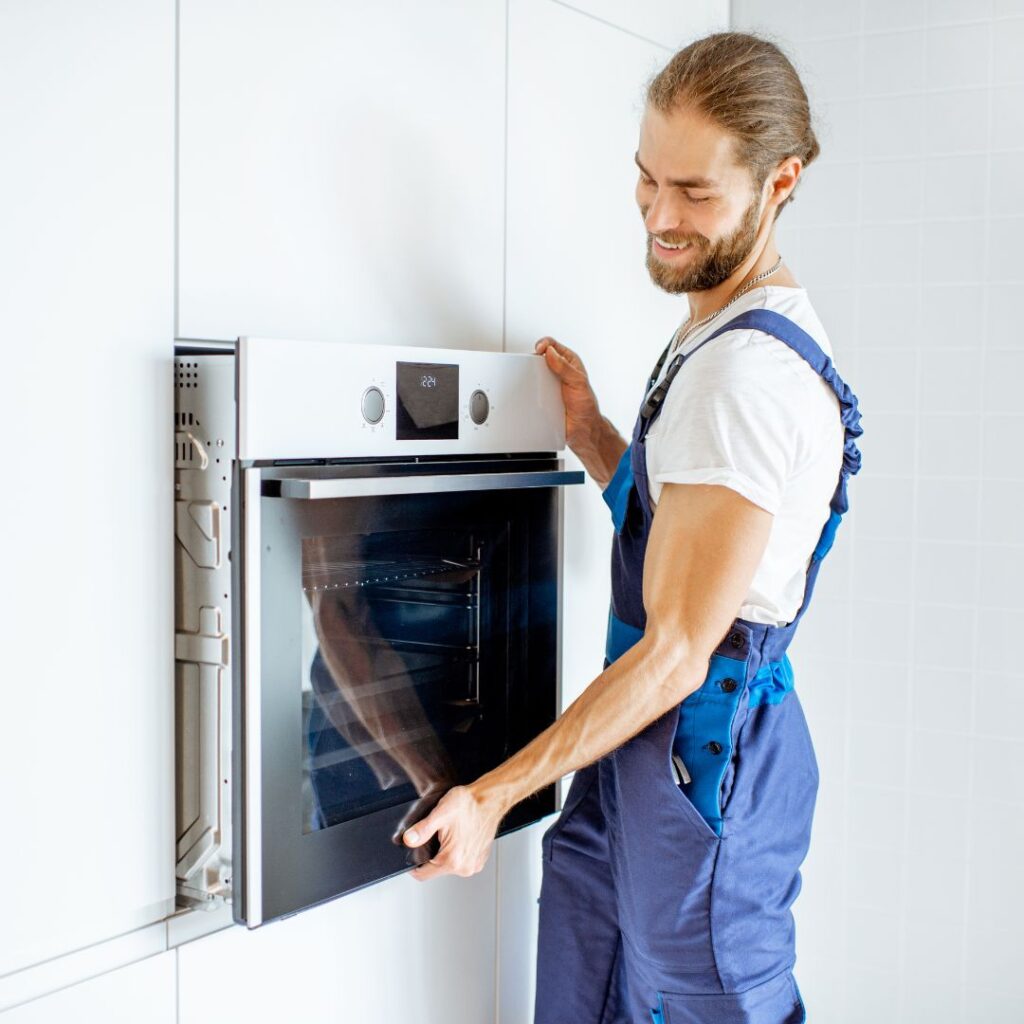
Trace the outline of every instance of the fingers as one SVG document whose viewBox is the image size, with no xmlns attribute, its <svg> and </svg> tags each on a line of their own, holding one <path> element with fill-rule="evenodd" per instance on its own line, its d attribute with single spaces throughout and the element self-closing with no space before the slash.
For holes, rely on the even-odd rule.
<svg viewBox="0 0 1024 1024">
<path fill-rule="evenodd" d="M 580 357 L 572 350 L 549 336 L 539 340 L 535 345 L 535 351 L 544 356 L 549 369 L 568 383 L 581 383 L 587 379 Z"/>
<path fill-rule="evenodd" d="M 435 819 L 434 811 L 427 817 L 409 827 L 403 834 L 403 841 L 406 846 L 415 847 L 423 846 L 438 830 L 439 824 Z"/>
</svg>

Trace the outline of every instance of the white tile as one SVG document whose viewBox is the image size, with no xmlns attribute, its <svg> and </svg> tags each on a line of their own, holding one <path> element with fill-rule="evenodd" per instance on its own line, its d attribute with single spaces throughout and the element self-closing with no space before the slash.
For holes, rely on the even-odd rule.
<svg viewBox="0 0 1024 1024">
<path fill-rule="evenodd" d="M 649 0 L 641 5 L 627 0 L 564 0 L 565 5 L 609 23 L 608 28 L 613 26 L 638 35 L 674 50 L 709 32 L 728 28 L 729 12 L 726 0 L 697 0 L 683 5 L 667 0 Z M 513 18 L 519 13 L 512 10 Z"/>
<path fill-rule="evenodd" d="M 854 623 L 854 641 L 861 655 L 869 660 L 904 662 L 908 659 L 910 650 L 910 604 L 902 600 L 868 601 L 851 601 L 851 611 Z"/>
<path fill-rule="evenodd" d="M 799 201 L 802 225 L 857 223 L 860 215 L 859 166 L 855 164 L 836 164 L 810 167 L 806 177 L 799 186 Z"/>
<path fill-rule="evenodd" d="M 1020 951 L 1024 944 L 1024 922 L 1017 921 L 1012 928 L 999 929 L 990 927 L 983 919 L 971 920 L 967 935 L 966 983 L 971 988 L 990 990 L 1002 993 L 1004 997 L 1000 1005 L 1006 1006 L 1013 997 L 1017 1000 L 1024 998 L 1024 973 L 1020 966 Z M 997 1017 L 992 1020 L 1015 1022 L 1015 1017 Z"/>
<path fill-rule="evenodd" d="M 849 778 L 859 784 L 895 787 L 904 785 L 907 777 L 906 754 L 906 731 L 898 726 L 859 722 L 851 722 L 849 726 Z"/>
<path fill-rule="evenodd" d="M 1019 148 L 1024 137 L 1024 104 L 1021 97 L 1020 85 L 999 86 L 991 90 L 990 144 L 993 150 Z"/>
<path fill-rule="evenodd" d="M 864 0 L 863 27 L 870 31 L 882 31 L 889 29 L 915 28 L 924 25 L 926 18 L 926 0 Z"/>
<path fill-rule="evenodd" d="M 866 223 L 861 230 L 862 243 L 860 269 L 860 279 L 864 285 L 904 285 L 918 281 L 922 265 L 921 244 L 921 226 L 915 223 L 891 223 L 883 225 Z"/>
<path fill-rule="evenodd" d="M 848 788 L 848 823 L 850 843 L 858 843 L 882 846 L 893 851 L 902 849 L 905 844 L 904 832 L 908 805 L 908 796 L 904 790 L 887 786 L 863 784 L 852 778 Z"/>
<path fill-rule="evenodd" d="M 971 284 L 948 283 L 941 285 L 927 285 L 922 290 L 921 343 L 927 349 L 958 348 L 981 348 L 985 339 L 981 325 L 983 318 L 985 290 L 983 285 L 977 283 Z"/>
<path fill-rule="evenodd" d="M 927 541 L 919 541 L 916 546 L 916 568 L 915 587 L 918 594 L 925 595 L 932 601 L 953 604 L 971 604 L 977 600 L 978 588 L 979 546 L 974 543 L 934 543 Z"/>
<path fill-rule="evenodd" d="M 940 794 L 962 797 L 968 796 L 971 763 L 972 739 L 964 734 L 915 730 L 911 737 L 911 759 L 909 781 L 913 800 L 913 792 Z M 906 736 L 901 736 L 902 742 L 906 743 Z"/>
<path fill-rule="evenodd" d="M 925 161 L 923 174 L 924 190 L 923 215 L 930 218 L 979 217 L 984 215 L 988 198 L 987 163 L 985 157 L 971 156 L 930 157 Z"/>
<path fill-rule="evenodd" d="M 841 1018 L 843 1024 L 859 1024 L 870 1021 L 881 1021 L 891 1019 L 899 997 L 899 976 L 895 969 L 896 958 L 875 971 L 857 964 L 845 966 L 844 974 L 848 977 L 845 1007 L 846 1015 Z M 829 1017 L 828 1024 L 840 1021 L 839 1016 Z M 835 1008 L 835 1001 L 831 1000 L 829 1004 Z"/>
<path fill-rule="evenodd" d="M 925 102 L 925 151 L 930 154 L 970 151 L 977 152 L 985 149 L 988 141 L 989 121 L 989 92 L 981 87 L 971 90 L 932 92 L 927 94 Z"/>
<path fill-rule="evenodd" d="M 1024 324 L 1019 311 L 1018 290 L 1014 287 L 1005 283 L 986 284 L 987 320 L 986 345 L 992 350 L 1015 349 L 1024 349 Z"/>
<path fill-rule="evenodd" d="M 1020 808 L 1004 804 L 975 836 L 969 885 L 969 905 L 972 918 L 986 921 L 991 927 L 1011 929 L 1024 919 L 1024 881 L 1019 870 L 1024 854 L 1024 829 L 1020 824 L 1024 814 Z"/>
<path fill-rule="evenodd" d="M 921 213 L 922 189 L 922 162 L 918 159 L 867 161 L 863 164 L 862 174 L 863 178 L 862 187 L 863 221 L 868 222 L 884 222 L 919 218 Z"/>
<path fill-rule="evenodd" d="M 988 479 L 981 482 L 981 518 L 984 539 L 989 542 L 1016 544 L 1024 544 L 1024 517 L 1019 516 L 1019 511 L 1024 508 L 1024 482 L 1017 480 L 998 480 Z"/>
<path fill-rule="evenodd" d="M 954 796 L 947 792 L 935 793 L 924 793 L 916 792 L 909 796 L 907 802 L 908 850 L 912 864 L 931 855 L 938 849 L 956 859 L 964 859 L 968 856 L 969 834 L 969 814 L 974 802 L 963 796 Z"/>
<path fill-rule="evenodd" d="M 850 719 L 887 725 L 905 726 L 908 720 L 908 696 L 909 686 L 907 665 L 902 661 L 897 662 L 871 661 L 856 658 L 851 664 L 851 677 L 853 681 L 850 696 Z M 858 632 L 863 624 L 858 622 Z"/>
<path fill-rule="evenodd" d="M 902 540 L 885 540 L 865 537 L 858 539 L 855 559 L 852 570 L 852 597 L 862 600 L 878 599 L 897 594 L 905 594 L 910 590 L 912 546 Z"/>
<path fill-rule="evenodd" d="M 855 502 L 851 500 L 851 519 L 855 522 L 856 536 L 897 540 L 906 540 L 911 537 L 913 520 L 913 481 L 894 478 L 873 478 L 865 472 L 856 479 L 857 498 Z"/>
<path fill-rule="evenodd" d="M 943 1016 L 943 1002 L 947 1010 L 951 1002 L 954 1013 L 958 1008 L 958 999 L 963 961 L 962 936 L 959 928 L 954 925 L 912 915 L 907 922 L 904 940 L 904 969 L 919 997 L 926 997 L 928 986 L 942 998 L 927 1008 L 937 1015 L 932 1020 L 958 1024 L 958 1017 Z M 918 998 L 909 1002 L 919 1010 L 923 1008 Z"/>
<path fill-rule="evenodd" d="M 980 469 L 981 436 L 982 420 L 980 415 L 924 414 L 919 419 L 918 469 L 922 476 L 977 476 Z"/>
<path fill-rule="evenodd" d="M 980 567 L 979 600 L 982 607 L 999 607 L 1024 611 L 1024 545 L 992 545 L 982 545 L 980 552 Z"/>
<path fill-rule="evenodd" d="M 990 40 L 991 26 L 985 23 L 954 26 L 946 26 L 929 29 L 927 33 L 927 59 L 926 82 L 929 88 L 958 88 L 987 84 L 989 76 Z"/>
<path fill-rule="evenodd" d="M 861 36 L 845 36 L 840 38 L 814 40 L 803 43 L 794 57 L 793 61 L 813 104 L 817 101 L 849 98 L 858 95 L 860 90 L 861 56 Z"/>
<path fill-rule="evenodd" d="M 920 408 L 923 413 L 975 413 L 981 411 L 981 391 L 982 371 L 981 364 L 975 353 L 966 350 L 960 353 L 951 351 L 936 357 L 924 357 L 921 364 Z"/>
<path fill-rule="evenodd" d="M 864 99 L 862 103 L 863 133 L 863 158 L 868 159 L 884 157 L 913 157 L 923 155 L 925 97 L 921 95 Z"/>
<path fill-rule="evenodd" d="M 819 160 L 823 165 L 829 161 L 855 161 L 861 158 L 861 146 L 863 137 L 862 104 L 858 98 L 851 100 L 818 101 L 812 107 L 812 124 L 818 137 L 821 150 Z"/>
<path fill-rule="evenodd" d="M 988 354 L 984 372 L 983 402 L 986 413 L 1005 414 L 1016 414 L 1024 411 L 1024 389 L 1022 385 L 1024 370 L 1024 349 Z M 1024 449 L 1020 452 L 1024 458 Z"/>
<path fill-rule="evenodd" d="M 860 289 L 859 313 L 862 332 L 862 345 L 865 349 L 874 348 L 917 348 L 921 313 L 920 293 L 914 284 L 895 285 L 884 282 L 873 286 L 865 286 Z M 905 364 L 897 364 L 897 371 L 904 371 L 910 368 Z M 913 390 L 909 379 L 904 379 L 904 385 Z"/>
<path fill-rule="evenodd" d="M 964 990 L 964 1002 L 972 1016 L 984 1021 L 1010 1021 L 1015 1022 L 1024 1020 L 1024 993 L 1015 994 L 967 986 Z M 1021 940 L 1020 932 L 1010 932 L 1015 936 L 1019 948 Z M 969 1018 L 964 1018 L 966 1024 Z"/>
<path fill-rule="evenodd" d="M 913 413 L 880 412 L 871 410 L 869 428 L 858 442 L 863 458 L 863 464 L 871 474 L 906 476 L 913 474 L 915 462 L 915 417 Z"/>
<path fill-rule="evenodd" d="M 812 295 L 820 287 L 830 288 L 848 285 L 855 276 L 860 238 L 857 230 L 854 226 L 841 225 L 833 227 L 822 227 L 810 226 L 801 228 L 800 281 Z"/>
<path fill-rule="evenodd" d="M 912 720 L 915 728 L 951 732 L 965 731 L 970 728 L 973 694 L 974 690 L 972 673 L 965 670 L 948 670 L 933 668 L 916 668 L 914 674 Z"/>
<path fill-rule="evenodd" d="M 978 510 L 978 485 L 976 481 L 961 480 L 919 479 L 917 491 L 917 536 L 923 540 L 962 541 L 973 541 L 977 538 Z M 969 603 L 973 593 L 965 601 L 955 603 Z"/>
<path fill-rule="evenodd" d="M 993 281 L 1006 281 L 1019 282 L 1024 280 L 1024 267 L 1020 258 L 1020 240 L 1024 231 L 1024 217 L 1012 217 L 998 218 L 997 210 L 992 212 L 997 219 L 991 220 L 989 228 L 989 241 L 987 254 L 988 264 L 988 280 Z"/>
<path fill-rule="evenodd" d="M 1020 56 L 1024 49 L 1024 18 L 1011 18 L 999 22 L 994 31 L 993 42 L 993 56 L 992 79 L 995 84 L 1018 83 L 1024 81 L 1024 63 Z"/>
<path fill-rule="evenodd" d="M 982 450 L 982 471 L 985 476 L 1024 480 L 1024 461 L 1021 457 L 1020 439 L 1024 436 L 1024 414 L 986 416 L 983 421 Z"/>
<path fill-rule="evenodd" d="M 919 668 L 969 669 L 973 667 L 976 644 L 974 633 L 975 610 L 971 609 L 917 603 L 914 626 L 914 660 Z M 920 595 L 923 600 L 928 595 Z"/>
<path fill-rule="evenodd" d="M 851 907 L 848 912 L 849 932 L 849 961 L 851 966 L 864 967 L 882 971 L 889 969 L 897 962 L 899 949 L 900 919 L 895 912 Z"/>
<path fill-rule="evenodd" d="M 947 221 L 926 221 L 922 228 L 922 281 L 926 284 L 971 282 L 984 280 L 985 245 L 987 226 L 984 220 Z"/>
<path fill-rule="evenodd" d="M 979 736 L 995 736 L 1019 741 L 1024 739 L 1024 675 L 1019 672 L 1005 671 L 1001 672 L 983 671 L 978 674 L 975 699 L 975 730 Z M 979 791 L 985 792 L 984 781 Z M 1020 565 L 1019 555 L 1015 561 Z M 1018 577 L 1018 585 L 1022 577 Z"/>
<path fill-rule="evenodd" d="M 851 841 L 847 864 L 847 893 L 851 905 L 860 908 L 872 908 L 880 910 L 895 910 L 900 908 L 902 892 L 901 886 L 904 856 L 889 849 L 858 845 Z"/>
<path fill-rule="evenodd" d="M 901 31 L 890 33 L 873 33 L 864 36 L 864 94 L 868 96 L 875 95 L 908 92 L 921 89 L 924 84 L 924 31 Z"/>
<path fill-rule="evenodd" d="M 1024 152 L 993 154 L 991 158 L 991 209 L 996 217 L 1024 215 L 1024 191 L 1020 187 L 1024 177 Z M 1024 137 L 1019 142 L 1024 143 Z"/>
<path fill-rule="evenodd" d="M 971 0 L 970 4 L 965 3 L 961 0 L 927 0 L 928 6 L 927 16 L 930 23 L 935 24 L 950 23 L 983 19 L 989 17 L 992 11 L 992 0 Z"/>
<path fill-rule="evenodd" d="M 1007 667 L 1006 644 L 1019 636 L 1021 631 L 1022 617 L 1020 611 L 1009 609 L 986 609 L 979 614 L 978 666 L 982 671 L 1006 672 Z"/>
<path fill-rule="evenodd" d="M 1015 740 L 992 737 L 978 737 L 974 743 L 974 766 L 976 786 L 980 793 L 998 793 L 1001 797 L 1016 802 L 1018 814 L 1023 813 L 1024 797 L 1024 740 Z"/>
</svg>

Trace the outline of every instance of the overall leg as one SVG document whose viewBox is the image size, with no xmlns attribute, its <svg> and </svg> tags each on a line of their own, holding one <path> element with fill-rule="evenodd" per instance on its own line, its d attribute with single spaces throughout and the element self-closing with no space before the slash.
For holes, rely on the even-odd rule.
<svg viewBox="0 0 1024 1024">
<path fill-rule="evenodd" d="M 628 1024 L 629 1019 L 619 1011 L 621 948 L 613 883 L 608 858 L 607 827 L 601 803 L 597 762 L 577 770 L 562 811 L 542 837 L 543 873 L 539 908 L 539 923 L 534 1024 Z"/>
</svg>

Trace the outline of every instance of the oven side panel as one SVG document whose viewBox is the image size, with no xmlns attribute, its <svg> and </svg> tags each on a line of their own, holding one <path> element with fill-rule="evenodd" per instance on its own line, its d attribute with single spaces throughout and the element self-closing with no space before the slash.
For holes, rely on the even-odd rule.
<svg viewBox="0 0 1024 1024">
<path fill-rule="evenodd" d="M 179 906 L 208 906 L 229 898 L 232 890 L 231 765 L 231 655 L 232 609 L 231 558 L 232 472 L 235 447 L 234 358 L 229 354 L 200 354 L 184 352 L 175 357 L 175 605 L 176 875 Z"/>
</svg>

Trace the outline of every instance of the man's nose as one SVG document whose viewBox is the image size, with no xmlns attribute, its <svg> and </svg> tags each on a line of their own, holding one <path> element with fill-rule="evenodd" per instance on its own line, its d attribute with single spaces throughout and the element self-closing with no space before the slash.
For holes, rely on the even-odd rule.
<svg viewBox="0 0 1024 1024">
<path fill-rule="evenodd" d="M 672 202 L 672 198 L 661 191 L 650 204 L 644 218 L 645 227 L 650 234 L 660 235 L 670 231 L 678 231 L 681 224 L 680 210 L 677 203 Z"/>
</svg>

